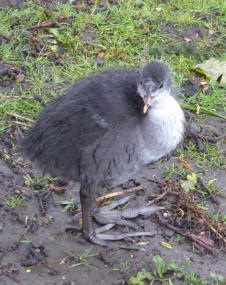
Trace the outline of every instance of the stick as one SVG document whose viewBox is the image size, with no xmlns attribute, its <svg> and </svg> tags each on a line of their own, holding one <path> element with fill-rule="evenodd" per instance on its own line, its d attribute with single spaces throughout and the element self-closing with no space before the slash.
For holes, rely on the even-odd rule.
<svg viewBox="0 0 226 285">
<path fill-rule="evenodd" d="M 28 124 L 23 122 L 17 121 L 11 121 L 14 123 L 18 125 L 25 126 L 25 127 L 30 126 Z"/>
<path fill-rule="evenodd" d="M 207 192 L 210 196 L 213 202 L 217 205 L 219 205 L 219 203 L 216 198 L 208 187 L 208 185 L 207 187 L 201 178 L 198 178 L 199 181 L 202 186 Z"/>
<path fill-rule="evenodd" d="M 0 33 L 0 37 L 4 38 L 8 43 L 10 41 L 10 37 L 4 34 Z"/>
<path fill-rule="evenodd" d="M 213 254 L 215 253 L 214 249 L 209 246 L 203 241 L 201 240 L 193 234 L 189 233 L 190 232 L 185 232 L 182 230 L 168 223 L 166 219 L 165 220 L 159 212 L 156 212 L 155 214 L 157 217 L 160 223 L 165 226 L 169 229 L 175 231 L 173 232 L 179 233 L 179 234 L 188 238 L 202 247 Z"/>
<path fill-rule="evenodd" d="M 170 189 L 165 190 L 161 195 L 160 195 L 154 199 L 148 202 L 146 206 L 146 207 L 150 206 L 155 203 L 158 202 L 166 196 L 170 191 Z"/>
<path fill-rule="evenodd" d="M 140 185 L 135 187 L 134 187 L 124 191 L 121 191 L 108 194 L 97 198 L 96 200 L 98 203 L 104 201 L 106 199 L 112 198 L 115 197 L 122 195 L 124 195 L 128 193 L 136 192 L 137 191 L 144 190 L 144 187 Z"/>
<path fill-rule="evenodd" d="M 16 247 L 19 245 L 20 241 L 25 234 L 32 228 L 33 224 L 33 222 L 31 222 L 31 224 L 30 222 L 24 231 L 21 235 L 19 239 L 18 239 L 16 243 Z"/>
<path fill-rule="evenodd" d="M 59 23 L 67 20 L 68 20 L 72 18 L 74 18 L 74 16 L 68 16 L 66 17 L 60 17 L 56 20 L 54 21 L 50 21 L 45 23 L 41 23 L 31 26 L 26 29 L 31 30 L 35 30 L 43 28 L 47 28 L 55 26 L 59 21 Z"/>
<path fill-rule="evenodd" d="M 34 123 L 35 121 L 31 119 L 25 117 L 21 115 L 9 112 L 7 112 L 8 115 L 21 119 L 29 122 Z"/>
<path fill-rule="evenodd" d="M 34 99 L 30 97 L 13 96 L 3 95 L 0 94 L 0 99 L 9 98 L 13 98 L 11 99 L 15 98 L 26 99 Z"/>
<path fill-rule="evenodd" d="M 4 198 L 10 194 L 10 193 L 14 191 L 15 190 L 9 190 L 8 192 L 0 196 L 0 200 Z"/>
<path fill-rule="evenodd" d="M 222 119 L 226 120 L 226 117 L 212 110 L 206 109 L 208 108 L 200 107 L 200 114 L 207 114 L 213 116 L 218 117 Z M 180 106 L 185 109 L 193 111 L 196 111 L 197 109 L 198 108 L 194 105 L 188 105 L 181 103 Z"/>
</svg>

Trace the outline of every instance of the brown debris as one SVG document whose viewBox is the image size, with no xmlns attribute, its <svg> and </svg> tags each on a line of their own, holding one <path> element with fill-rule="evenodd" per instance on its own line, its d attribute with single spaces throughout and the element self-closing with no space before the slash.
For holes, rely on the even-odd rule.
<svg viewBox="0 0 226 285">
<path fill-rule="evenodd" d="M 174 187 L 178 188 L 178 185 L 176 186 L 175 182 L 171 180 L 167 180 L 167 178 L 162 185 L 162 189 L 165 191 L 154 199 L 148 202 L 146 206 L 151 206 L 151 205 L 160 201 L 166 196 L 169 194 L 178 195 L 176 194 L 179 194 L 174 191 L 173 193 L 172 191 Z"/>
<path fill-rule="evenodd" d="M 213 253 L 216 251 L 211 248 L 214 244 L 214 239 L 217 243 L 218 240 L 226 244 L 226 240 L 224 234 L 226 230 L 226 226 L 222 221 L 217 221 L 212 217 L 207 214 L 207 208 L 203 207 L 199 205 L 199 201 L 196 190 L 192 191 L 186 192 L 182 189 L 179 182 L 170 180 L 166 180 L 161 188 L 165 191 L 151 202 L 152 203 L 162 200 L 162 198 L 167 196 L 167 194 L 176 195 L 176 200 L 174 203 L 174 208 L 176 204 L 176 209 L 170 209 L 171 213 L 169 221 L 163 216 L 159 213 L 156 214 L 160 223 L 166 226 L 167 228 L 188 238 L 194 242 L 199 246 L 205 248 L 209 252 Z M 189 221 L 189 231 L 182 225 Z M 207 238 L 203 233 L 212 233 L 212 238 Z M 178 227 L 172 224 L 173 223 L 178 224 L 178 219 L 181 221 L 181 226 Z M 178 218 L 178 213 L 178 209 L 183 212 L 183 215 Z M 211 198 L 215 203 L 215 199 Z"/>
<path fill-rule="evenodd" d="M 215 203 L 217 205 L 219 205 L 219 203 L 214 195 L 208 187 L 206 184 L 205 186 L 205 184 L 201 178 L 198 178 L 199 182 L 201 185 L 210 196 L 210 197 L 214 204 Z"/>
<path fill-rule="evenodd" d="M 200 236 L 197 236 L 189 232 L 181 229 L 172 225 L 169 223 L 167 221 L 159 212 L 155 213 L 160 223 L 165 226 L 169 229 L 172 230 L 177 233 L 188 238 L 199 245 L 200 246 L 204 248 L 209 252 L 213 254 L 215 253 L 215 250 L 209 246 L 210 242 L 206 242 L 205 238 L 204 240 L 203 238 L 201 241 Z"/>
<path fill-rule="evenodd" d="M 0 37 L 4 38 L 8 43 L 11 39 L 10 37 L 4 34 L 0 33 Z"/>
<path fill-rule="evenodd" d="M 137 191 L 144 190 L 144 187 L 142 185 L 138 185 L 140 186 L 133 187 L 127 190 L 116 192 L 110 193 L 106 195 L 99 197 L 96 199 L 97 203 L 99 203 L 107 199 L 108 199 L 119 196 L 129 194 L 127 193 L 132 193 Z"/>
<path fill-rule="evenodd" d="M 64 17 L 60 16 L 59 18 L 58 16 L 58 19 L 54 21 L 50 21 L 45 23 L 41 23 L 31 26 L 26 29 L 30 30 L 37 30 L 43 28 L 48 28 L 56 26 L 58 23 L 66 21 L 74 18 L 74 16 L 70 16 Z"/>
<path fill-rule="evenodd" d="M 65 186 L 58 187 L 51 184 L 50 183 L 49 188 L 52 190 L 56 193 L 64 193 L 67 189 L 67 187 Z"/>
<path fill-rule="evenodd" d="M 35 121 L 31 119 L 25 117 L 21 115 L 15 113 L 7 112 L 8 115 L 15 117 L 19 119 L 21 119 L 27 121 L 31 123 L 34 123 Z"/>
</svg>

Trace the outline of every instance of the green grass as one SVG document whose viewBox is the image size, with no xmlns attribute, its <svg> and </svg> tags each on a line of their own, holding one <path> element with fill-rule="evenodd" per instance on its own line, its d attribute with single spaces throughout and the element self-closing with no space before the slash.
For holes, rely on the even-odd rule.
<svg viewBox="0 0 226 285">
<path fill-rule="evenodd" d="M 17 118 L 12 118 L 8 113 L 15 113 L 31 119 L 35 120 L 45 104 L 60 94 L 77 79 L 85 76 L 90 73 L 109 68 L 115 68 L 127 66 L 129 68 L 139 67 L 143 59 L 147 62 L 153 59 L 160 59 L 164 61 L 170 66 L 176 85 L 181 86 L 191 75 L 191 69 L 197 64 L 211 57 L 216 57 L 222 60 L 225 59 L 225 47 L 223 42 L 226 6 L 225 1 L 221 0 L 215 1 L 211 0 L 171 1 L 127 0 L 129 1 L 119 1 L 118 5 L 108 4 L 109 9 L 104 11 L 96 10 L 100 1 L 93 5 L 87 6 L 83 4 L 85 11 L 76 11 L 76 5 L 68 3 L 57 3 L 55 7 L 50 9 L 51 15 L 46 15 L 44 8 L 35 1 L 28 1 L 28 6 L 20 10 L 14 8 L 0 9 L 0 33 L 10 36 L 10 41 L 2 40 L 0 47 L 0 56 L 2 61 L 9 66 L 19 68 L 25 76 L 24 82 L 15 83 L 12 77 L 10 87 L 0 92 L 0 132 L 11 127 L 13 120 L 24 123 L 25 129 L 31 125 L 27 122 Z M 214 146 L 207 144 L 205 154 L 198 153 L 194 144 L 190 142 L 187 151 L 179 151 L 180 159 L 189 158 L 195 161 L 198 168 L 204 171 L 207 165 L 223 168 L 223 155 L 218 144 Z M 220 112 L 225 111 L 224 94 L 224 89 L 216 84 L 210 89 L 210 93 L 204 92 L 183 98 L 185 104 L 197 104 L 201 107 Z M 59 16 L 74 16 L 70 22 L 61 22 L 55 27 L 31 31 L 29 27 L 40 22 L 57 21 Z M 186 41 L 186 30 L 193 27 L 206 28 L 202 38 Z M 95 60 L 100 51 L 104 51 L 104 65 L 101 67 L 96 64 Z M 82 36 L 87 33 L 94 33 L 94 39 L 90 42 L 82 40 Z M 176 38 L 165 31 L 165 27 L 172 27 L 176 33 Z M 183 169 L 177 169 L 180 175 L 186 175 Z M 41 45 L 40 52 L 36 51 L 37 45 Z M 208 33 L 213 34 L 214 38 L 208 37 Z M 38 96 L 42 99 L 41 101 L 34 99 Z M 167 170 L 169 175 L 175 170 Z"/>
<path fill-rule="evenodd" d="M 71 267 L 78 267 L 83 266 L 89 268 L 95 268 L 95 266 L 91 265 L 89 261 L 89 259 L 98 255 L 99 254 L 93 253 L 91 253 L 93 246 L 92 246 L 88 248 L 81 254 L 75 254 L 70 252 L 66 252 L 67 256 L 65 259 L 65 260 L 69 260 L 72 263 Z"/>
<path fill-rule="evenodd" d="M 173 260 L 168 263 L 158 255 L 155 255 L 152 260 L 153 269 L 149 271 L 143 268 L 138 272 L 136 276 L 133 276 L 129 278 L 128 284 L 132 285 L 159 284 L 166 284 L 171 285 L 175 284 L 198 285 L 208 285 L 225 284 L 225 279 L 222 275 L 218 275 L 214 273 L 210 273 L 211 281 L 206 281 L 202 279 L 196 274 L 192 272 L 189 273 L 187 270 L 190 264 L 189 263 L 182 265 L 178 265 L 176 261 Z M 177 283 L 180 282 L 182 283 Z"/>
<path fill-rule="evenodd" d="M 2 203 L 7 206 L 11 208 L 22 207 L 23 207 L 24 204 L 23 201 L 22 197 L 18 195 L 13 195 L 15 196 L 10 196 L 4 201 Z"/>
</svg>

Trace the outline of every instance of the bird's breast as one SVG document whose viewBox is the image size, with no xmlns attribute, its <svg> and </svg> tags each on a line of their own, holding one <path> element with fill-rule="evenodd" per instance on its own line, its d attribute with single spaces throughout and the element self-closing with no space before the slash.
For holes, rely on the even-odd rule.
<svg viewBox="0 0 226 285">
<path fill-rule="evenodd" d="M 141 138 L 141 158 L 145 164 L 150 163 L 156 161 L 162 157 L 167 155 L 174 150 L 181 141 L 182 141 L 184 133 L 184 127 L 185 121 L 184 114 L 181 108 L 174 98 L 170 96 L 170 97 L 165 100 L 152 108 L 148 113 L 143 123 L 143 127 L 141 130 L 142 135 Z"/>
</svg>

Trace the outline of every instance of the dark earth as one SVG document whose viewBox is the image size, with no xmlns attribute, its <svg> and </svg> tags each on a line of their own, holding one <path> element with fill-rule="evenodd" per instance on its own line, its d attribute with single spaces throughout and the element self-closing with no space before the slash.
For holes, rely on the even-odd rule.
<svg viewBox="0 0 226 285">
<path fill-rule="evenodd" d="M 25 176 L 33 177 L 41 171 L 30 163 L 17 159 L 21 157 L 20 153 L 14 154 L 14 148 L 22 134 L 20 129 L 16 125 L 0 134 L 0 285 L 10 285 L 19 284 L 24 285 L 55 284 L 59 285 L 116 284 L 127 284 L 130 277 L 135 275 L 143 268 L 149 271 L 153 270 L 152 257 L 157 254 L 168 262 L 174 260 L 181 265 L 189 263 L 188 271 L 196 274 L 204 280 L 210 280 L 210 272 L 226 277 L 226 263 L 225 244 L 213 234 L 207 233 L 209 240 L 214 241 L 214 245 L 209 245 L 205 248 L 196 244 L 188 238 L 176 242 L 176 233 L 161 224 L 156 216 L 147 219 L 137 218 L 136 223 L 144 227 L 145 231 L 158 231 L 154 237 L 134 238 L 127 238 L 127 242 L 137 243 L 142 242 L 146 252 L 139 251 L 119 250 L 115 248 L 105 248 L 92 245 L 82 238 L 81 234 L 66 232 L 65 227 L 79 226 L 75 216 L 79 211 L 79 185 L 71 182 L 66 188 L 62 181 L 58 180 L 51 181 L 47 179 L 29 183 Z M 174 163 L 181 164 L 180 160 L 172 157 L 168 159 L 162 159 L 161 162 L 147 167 L 126 184 L 112 191 L 119 191 L 140 185 L 145 189 L 136 192 L 136 197 L 131 204 L 142 205 L 161 194 L 161 184 L 170 185 L 171 181 L 164 181 L 166 175 L 165 168 L 171 167 Z M 216 197 L 218 204 L 209 199 L 209 203 L 214 213 L 226 213 L 225 187 L 226 183 L 225 169 L 208 166 L 204 176 L 208 181 L 211 175 L 215 175 L 214 186 L 225 193 Z M 204 32 L 201 27 L 187 27 L 183 34 L 179 34 L 173 24 L 165 26 L 164 31 L 174 37 L 201 38 Z M 206 116 L 207 128 L 211 133 L 211 126 L 219 135 L 224 133 L 225 120 L 218 118 Z M 6 197 L 18 194 L 23 197 L 24 207 L 9 207 L 3 203 Z M 188 232 L 200 233 L 192 223 L 183 224 L 182 219 L 172 219 L 173 225 Z M 23 1 L 0 0 L 0 7 L 23 7 Z M 183 87 L 187 95 L 198 92 L 198 87 L 188 80 L 188 84 Z M 62 201 L 69 201 L 75 199 L 75 207 L 69 211 L 63 211 Z M 177 195 L 166 199 L 176 207 Z M 50 8 L 54 1 L 41 1 L 44 6 Z M 164 210 L 161 214 L 174 213 L 179 209 Z M 160 242 L 166 242 L 172 245 L 171 249 L 164 247 Z M 8 91 L 14 86 L 2 87 L 1 92 Z M 189 159 L 188 164 L 195 169 L 195 162 Z M 183 280 L 177 279 L 173 284 L 185 284 Z M 222 142 L 221 149 L 225 155 L 226 144 Z M 180 179 L 176 174 L 172 178 L 176 184 Z M 190 138 L 187 138 L 181 147 L 185 148 Z M 118 226 L 113 230 L 122 232 L 122 228 Z M 84 253 L 88 251 L 91 256 L 86 258 Z M 199 125 L 199 120 L 196 116 L 195 120 Z M 200 283 L 187 283 L 191 284 L 202 284 Z"/>
</svg>

